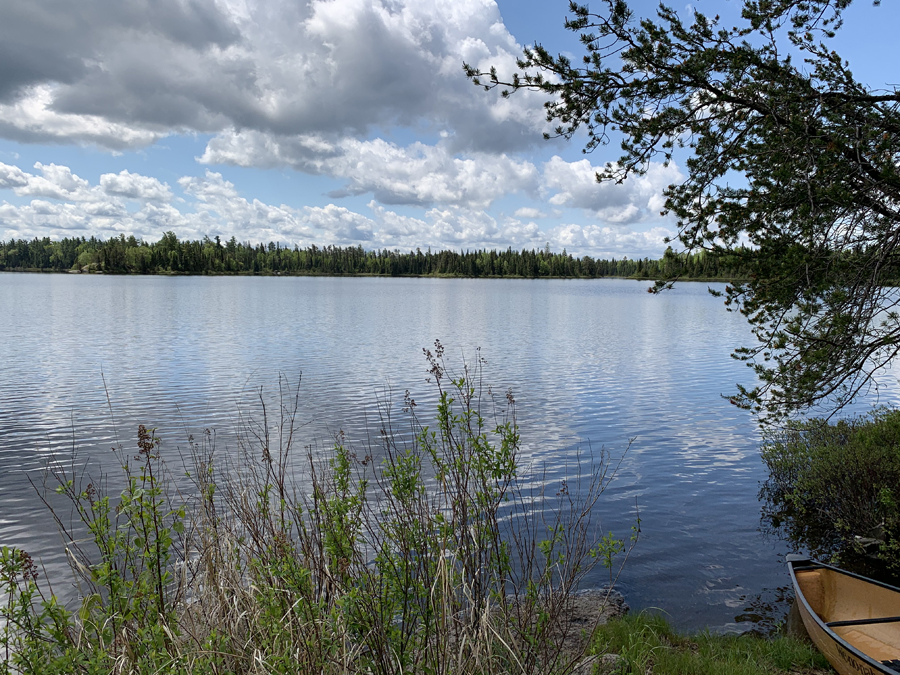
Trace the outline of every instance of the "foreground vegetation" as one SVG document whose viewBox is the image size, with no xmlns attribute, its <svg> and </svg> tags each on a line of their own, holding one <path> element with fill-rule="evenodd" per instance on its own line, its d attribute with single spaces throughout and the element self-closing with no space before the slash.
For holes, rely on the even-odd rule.
<svg viewBox="0 0 900 675">
<path fill-rule="evenodd" d="M 565 478 L 550 485 L 520 460 L 513 393 L 497 398 L 482 383 L 482 360 L 464 367 L 458 377 L 446 373 L 441 344 L 425 354 L 438 399 L 431 426 L 422 421 L 416 402 L 407 392 L 400 411 L 382 405 L 378 435 L 362 448 L 355 448 L 339 433 L 329 453 L 307 446 L 299 454 L 298 392 L 288 387 L 274 418 L 262 407 L 241 429 L 238 452 L 219 458 L 211 431 L 191 440 L 187 477 L 173 474 L 152 429 L 138 427 L 136 452 L 117 448 L 124 489 L 111 491 L 116 477 L 67 473 L 56 469 L 46 477 L 55 488 L 42 494 L 64 537 L 79 598 L 63 604 L 27 551 L 0 547 L 0 674 L 217 673 L 520 674 L 587 672 L 579 667 L 585 654 L 618 655 L 599 672 L 693 675 L 830 672 L 824 659 L 809 645 L 786 637 L 677 635 L 661 616 L 642 613 L 598 626 L 571 619 L 579 585 L 595 570 L 603 570 L 610 589 L 638 536 L 639 520 L 629 541 L 601 531 L 596 521 L 598 502 L 617 470 L 607 454 L 574 460 Z M 853 436 L 862 448 L 883 444 L 900 426 L 900 418 L 886 413 Z"/>
<path fill-rule="evenodd" d="M 754 634 L 734 635 L 714 635 L 709 633 L 687 636 L 677 634 L 661 615 L 643 612 L 617 619 L 599 627 L 594 636 L 593 649 L 599 653 L 615 653 L 623 657 L 617 670 L 622 673 L 651 673 L 655 675 L 781 675 L 817 672 L 824 674 L 833 672 L 825 658 L 809 643 L 785 636 L 779 636 L 768 639 Z"/>
<path fill-rule="evenodd" d="M 778 533 L 813 555 L 894 582 L 900 577 L 900 411 L 881 409 L 868 416 L 831 423 L 822 419 L 794 422 L 781 429 L 771 430 L 761 452 L 770 474 L 759 495 L 764 503 L 764 516 Z"/>
<path fill-rule="evenodd" d="M 150 243 L 123 236 L 106 240 L 74 237 L 54 241 L 46 239 L 0 241 L 0 271 L 56 271 L 82 270 L 121 274 L 235 274 L 437 276 L 535 278 L 544 277 L 581 278 L 617 277 L 654 279 L 674 277 L 730 280 L 741 277 L 742 269 L 726 260 L 702 253 L 679 256 L 670 251 L 660 260 L 638 259 L 596 260 L 588 256 L 578 258 L 566 253 L 553 253 L 549 250 L 495 251 L 418 251 L 406 253 L 388 250 L 367 251 L 360 247 L 287 247 L 274 243 L 256 245 L 230 240 L 224 243 L 217 237 L 194 241 L 179 240 L 173 232 L 167 232 L 158 242 Z"/>
<path fill-rule="evenodd" d="M 595 506 L 615 472 L 604 455 L 581 467 L 577 458 L 567 479 L 550 487 L 520 462 L 512 393 L 497 402 L 481 384 L 480 361 L 453 378 L 446 374 L 439 343 L 426 354 L 438 401 L 433 427 L 419 421 L 416 402 L 407 393 L 401 415 L 383 406 L 378 437 L 357 453 L 340 434 L 324 459 L 309 446 L 298 458 L 297 393 L 292 391 L 274 418 L 265 413 L 245 426 L 238 455 L 229 462 L 216 457 L 212 433 L 193 441 L 188 485 L 172 474 L 152 430 L 139 427 L 136 452 L 118 448 L 125 488 L 117 495 L 107 493 L 111 478 L 53 473 L 56 489 L 44 495 L 64 536 L 81 601 L 63 607 L 26 551 L 4 547 L 0 556 L 0 673 L 211 673 L 569 673 L 584 653 L 563 649 L 567 636 L 586 628 L 567 624 L 567 613 L 580 582 L 598 565 L 608 568 L 610 585 L 615 579 L 615 567 L 630 545 L 598 529 Z M 67 499 L 81 521 L 75 525 L 57 500 Z"/>
</svg>

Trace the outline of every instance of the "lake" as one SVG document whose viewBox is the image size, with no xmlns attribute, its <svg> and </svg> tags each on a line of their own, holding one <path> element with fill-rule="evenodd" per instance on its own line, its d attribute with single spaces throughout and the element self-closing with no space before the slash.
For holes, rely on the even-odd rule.
<svg viewBox="0 0 900 675">
<path fill-rule="evenodd" d="M 677 627 L 743 631 L 753 625 L 736 621 L 746 608 L 771 602 L 788 582 L 782 561 L 785 545 L 760 533 L 758 488 L 765 476 L 754 419 L 722 398 L 739 382 L 752 384 L 752 372 L 729 356 L 733 347 L 752 344 L 747 323 L 707 293 L 707 284 L 684 283 L 660 297 L 647 294 L 648 282 L 617 280 L 512 280 L 225 277 L 130 277 L 0 274 L 0 544 L 24 547 L 55 577 L 65 569 L 57 529 L 26 477 L 37 480 L 50 458 L 84 462 L 93 471 L 116 471 L 109 448 L 118 441 L 134 449 L 138 423 L 156 428 L 170 462 L 186 449 L 188 434 L 216 429 L 219 450 L 227 452 L 239 411 L 252 410 L 262 386 L 264 398 L 276 395 L 280 376 L 299 384 L 304 441 L 325 447 L 338 429 L 359 443 L 377 411 L 377 403 L 409 391 L 423 405 L 434 400 L 421 350 L 440 338 L 451 366 L 473 359 L 480 346 L 487 378 L 497 392 L 512 388 L 517 401 L 523 456 L 555 477 L 576 452 L 603 447 L 618 458 L 634 438 L 617 476 L 598 507 L 603 529 L 627 537 L 639 508 L 642 534 L 618 585 L 633 608 L 656 607 L 668 612 Z M 882 387 L 882 403 L 897 389 Z"/>
</svg>

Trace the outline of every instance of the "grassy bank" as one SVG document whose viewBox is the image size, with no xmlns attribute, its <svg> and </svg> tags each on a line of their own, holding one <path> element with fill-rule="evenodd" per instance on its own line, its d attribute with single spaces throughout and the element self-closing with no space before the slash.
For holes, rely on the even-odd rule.
<svg viewBox="0 0 900 675">
<path fill-rule="evenodd" d="M 810 643 L 782 635 L 768 638 L 753 634 L 735 635 L 717 635 L 706 633 L 685 636 L 676 633 L 661 615 L 652 613 L 637 613 L 614 620 L 596 629 L 591 648 L 597 654 L 618 654 L 621 658 L 616 665 L 605 669 L 608 673 L 626 673 L 662 675 L 815 675 L 834 672 L 825 659 Z"/>
</svg>

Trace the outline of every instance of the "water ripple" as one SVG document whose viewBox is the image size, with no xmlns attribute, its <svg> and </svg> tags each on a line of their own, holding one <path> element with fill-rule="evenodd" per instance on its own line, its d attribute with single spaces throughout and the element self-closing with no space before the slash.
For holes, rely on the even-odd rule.
<svg viewBox="0 0 900 675">
<path fill-rule="evenodd" d="M 524 459 L 546 468 L 548 480 L 560 480 L 573 465 L 574 453 L 605 448 L 617 457 L 635 439 L 598 511 L 603 529 L 627 536 L 639 506 L 643 536 L 621 580 L 631 605 L 663 607 L 682 627 L 731 626 L 741 596 L 785 584 L 778 546 L 758 534 L 757 486 L 764 477 L 758 454 L 759 437 L 751 419 L 722 398 L 752 374 L 728 356 L 733 348 L 751 341 L 742 317 L 727 313 L 702 284 L 683 284 L 660 298 L 646 293 L 646 282 L 602 281 L 273 278 L 178 278 L 0 274 L 0 363 L 5 364 L 0 384 L 0 543 L 26 547 L 57 572 L 64 566 L 56 528 L 27 479 L 39 481 L 48 462 L 67 467 L 73 460 L 95 474 L 116 470 L 112 446 L 135 447 L 137 424 L 155 428 L 172 463 L 186 450 L 188 435 L 216 429 L 219 449 L 234 451 L 240 414 L 258 413 L 260 392 L 274 413 L 280 376 L 295 384 L 302 372 L 300 394 L 304 441 L 325 448 L 338 429 L 359 444 L 379 425 L 377 401 L 397 401 L 408 388 L 424 409 L 435 401 L 421 350 L 440 338 L 451 364 L 474 358 L 478 346 L 498 395 L 511 386 L 518 401 Z M 882 402 L 897 398 L 897 391 L 881 389 Z"/>
</svg>

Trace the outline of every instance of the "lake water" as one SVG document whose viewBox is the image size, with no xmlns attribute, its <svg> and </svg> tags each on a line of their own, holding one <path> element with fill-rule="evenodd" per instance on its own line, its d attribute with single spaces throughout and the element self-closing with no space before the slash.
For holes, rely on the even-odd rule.
<svg viewBox="0 0 900 675">
<path fill-rule="evenodd" d="M 782 559 L 784 545 L 760 534 L 757 492 L 766 472 L 758 456 L 759 436 L 753 419 L 721 398 L 739 382 L 750 384 L 751 371 L 729 357 L 733 347 L 751 343 L 747 324 L 707 293 L 707 284 L 682 284 L 660 298 L 646 293 L 648 283 L 619 280 L 482 280 L 331 278 L 126 277 L 0 274 L 0 544 L 21 546 L 43 561 L 52 577 L 64 570 L 57 529 L 26 478 L 37 478 L 51 457 L 77 457 L 95 469 L 117 470 L 108 449 L 117 440 L 133 448 L 138 424 L 156 427 L 170 458 L 185 449 L 187 436 L 207 428 L 218 430 L 221 450 L 235 427 L 238 411 L 252 407 L 260 385 L 266 395 L 277 391 L 279 374 L 295 382 L 302 372 L 301 409 L 305 438 L 325 445 L 338 428 L 359 440 L 380 399 L 408 388 L 419 403 L 433 400 L 421 350 L 440 338 L 450 365 L 473 359 L 478 346 L 487 362 L 486 377 L 498 392 L 511 386 L 517 398 L 524 456 L 554 471 L 581 449 L 604 447 L 617 457 L 635 439 L 599 509 L 604 529 L 627 537 L 639 505 L 642 536 L 619 581 L 632 608 L 661 607 L 682 628 L 746 629 L 734 619 L 747 607 L 770 601 L 787 582 Z M 882 389 L 882 403 L 897 387 Z"/>
</svg>

